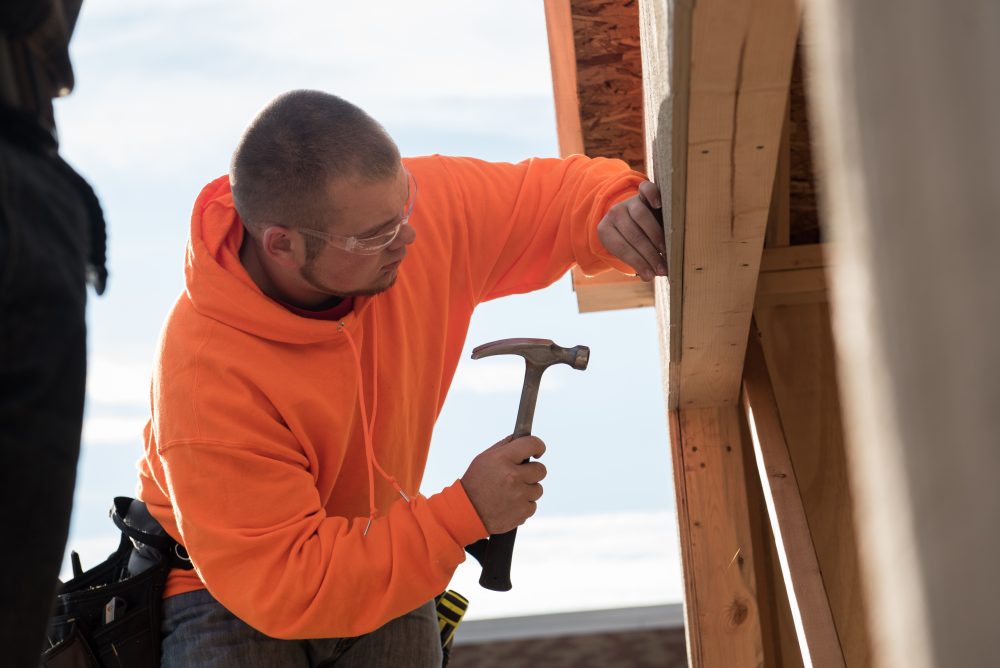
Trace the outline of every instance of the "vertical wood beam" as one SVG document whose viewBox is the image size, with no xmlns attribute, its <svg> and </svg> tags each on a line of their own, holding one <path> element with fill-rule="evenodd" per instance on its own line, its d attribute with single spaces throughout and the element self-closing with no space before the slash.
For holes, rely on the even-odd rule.
<svg viewBox="0 0 1000 668">
<path fill-rule="evenodd" d="M 756 593 L 756 579 L 749 517 L 739 409 L 732 406 L 670 411 L 671 439 L 685 589 L 685 607 L 689 662 L 695 668 L 722 666 L 729 668 L 754 668 L 761 665 L 764 657 Z"/>
<path fill-rule="evenodd" d="M 810 0 L 812 98 L 829 235 L 833 245 L 830 286 L 853 486 L 859 499 L 857 519 L 872 616 L 877 666 L 916 668 L 995 665 L 1000 651 L 995 615 L 1000 589 L 996 568 L 1000 545 L 1000 409 L 1000 299 L 996 296 L 1000 278 L 1000 193 L 995 180 L 1000 171 L 1000 94 L 995 66 L 1000 60 L 1000 5 L 994 0 L 942 3 L 935 0 Z"/>
</svg>

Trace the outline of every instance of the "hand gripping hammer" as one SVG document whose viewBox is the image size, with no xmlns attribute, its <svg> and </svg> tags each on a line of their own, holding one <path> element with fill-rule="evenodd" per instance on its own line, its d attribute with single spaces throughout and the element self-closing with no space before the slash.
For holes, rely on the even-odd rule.
<svg viewBox="0 0 1000 668">
<path fill-rule="evenodd" d="M 513 354 L 523 356 L 526 364 L 523 386 L 513 437 L 517 438 L 530 435 L 541 377 L 547 367 L 560 363 L 567 364 L 578 370 L 586 369 L 589 359 L 589 348 L 585 346 L 576 346 L 572 348 L 563 348 L 546 339 L 515 338 L 501 340 L 481 345 L 473 350 L 472 359 L 478 359 L 490 356 Z M 466 550 L 478 560 L 482 567 L 480 583 L 484 588 L 496 591 L 508 591 L 512 588 L 510 573 L 513 547 L 516 536 L 516 528 L 506 533 L 492 536 L 467 546 Z"/>
</svg>

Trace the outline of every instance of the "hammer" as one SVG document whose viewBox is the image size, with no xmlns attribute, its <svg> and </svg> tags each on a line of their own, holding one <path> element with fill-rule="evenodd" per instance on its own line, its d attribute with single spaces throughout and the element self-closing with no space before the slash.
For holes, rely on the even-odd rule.
<svg viewBox="0 0 1000 668">
<path fill-rule="evenodd" d="M 581 345 L 569 349 L 560 347 L 549 339 L 511 338 L 484 344 L 473 350 L 472 359 L 508 354 L 520 355 L 526 360 L 525 374 L 513 438 L 530 435 L 541 377 L 545 370 L 550 366 L 561 363 L 567 364 L 578 370 L 586 369 L 589 359 L 589 348 Z M 512 588 L 510 573 L 513 547 L 516 536 L 516 528 L 506 533 L 491 536 L 466 547 L 467 551 L 478 560 L 483 569 L 479 583 L 485 588 L 494 591 L 508 591 Z"/>
</svg>

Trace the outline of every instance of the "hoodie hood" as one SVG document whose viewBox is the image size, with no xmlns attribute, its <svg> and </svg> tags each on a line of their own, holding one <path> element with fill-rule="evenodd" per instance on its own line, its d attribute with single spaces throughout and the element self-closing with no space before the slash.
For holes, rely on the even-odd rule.
<svg viewBox="0 0 1000 668">
<path fill-rule="evenodd" d="M 338 340 L 338 328 L 342 325 L 350 331 L 358 327 L 358 318 L 370 305 L 372 297 L 355 297 L 354 310 L 339 322 L 309 319 L 296 315 L 263 293 L 240 262 L 239 250 L 244 238 L 244 227 L 234 206 L 228 174 L 214 180 L 204 187 L 194 205 L 185 262 L 186 294 L 198 313 L 249 334 L 272 341 L 294 344 L 310 344 Z"/>
</svg>

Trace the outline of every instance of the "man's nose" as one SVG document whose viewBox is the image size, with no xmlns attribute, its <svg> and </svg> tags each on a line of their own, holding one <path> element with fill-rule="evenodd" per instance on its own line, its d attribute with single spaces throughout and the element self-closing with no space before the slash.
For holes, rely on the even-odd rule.
<svg viewBox="0 0 1000 668">
<path fill-rule="evenodd" d="M 413 243 L 417 234 L 409 223 L 402 225 L 396 238 L 391 245 L 391 250 L 397 250 L 402 247 Z"/>
</svg>

